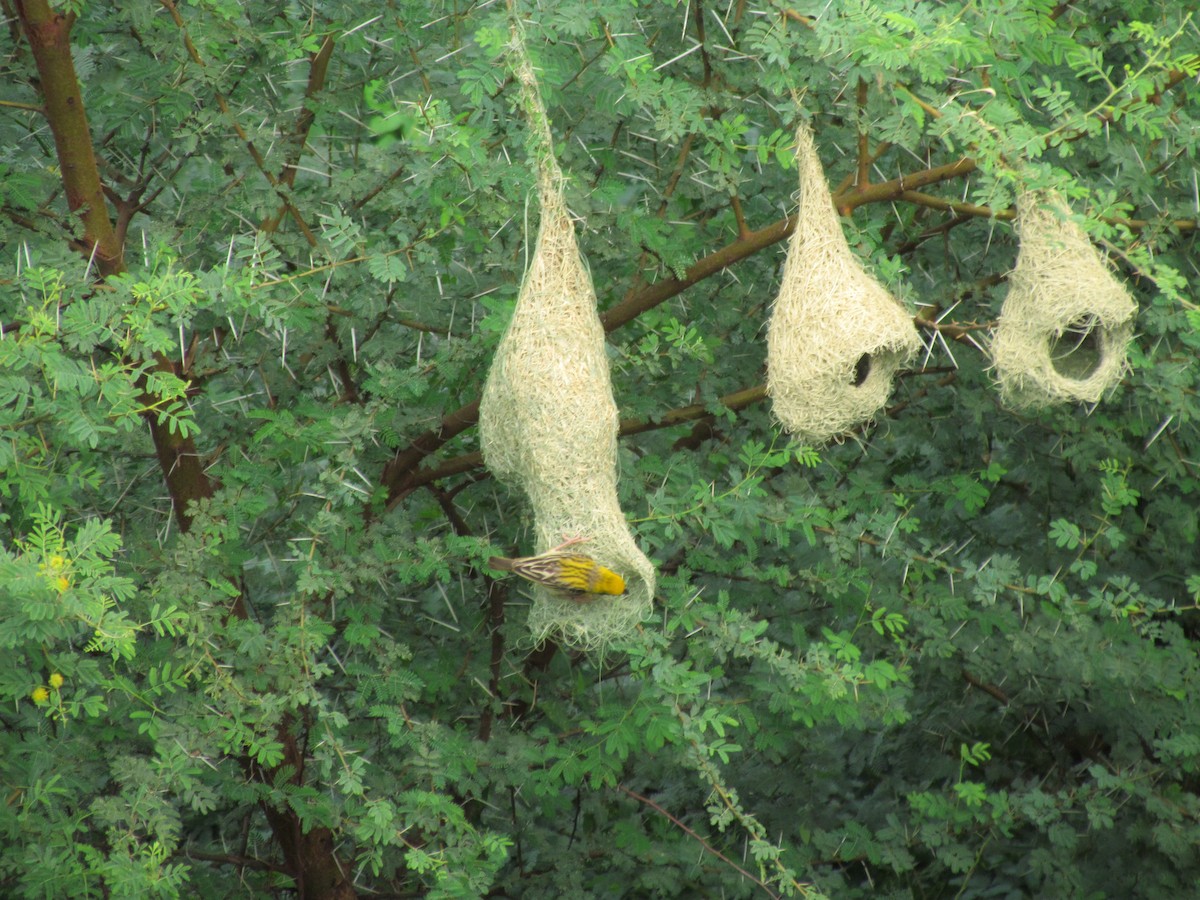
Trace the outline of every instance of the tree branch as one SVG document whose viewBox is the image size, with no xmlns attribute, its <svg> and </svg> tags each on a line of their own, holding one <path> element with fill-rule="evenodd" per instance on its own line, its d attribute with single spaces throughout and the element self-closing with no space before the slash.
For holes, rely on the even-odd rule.
<svg viewBox="0 0 1200 900">
<path fill-rule="evenodd" d="M 758 231 L 753 231 L 698 261 L 686 270 L 682 279 L 671 276 L 626 294 L 622 300 L 600 315 L 605 332 L 611 332 L 704 279 L 790 236 L 795 226 L 795 219 L 790 217 L 778 221 Z"/>
<path fill-rule="evenodd" d="M 643 804 L 661 814 L 690 837 L 697 841 L 704 850 L 716 857 L 764 890 L 768 896 L 775 898 L 779 896 L 764 882 L 737 864 L 711 845 L 697 833 L 660 805 L 646 797 L 618 784 L 617 789 L 633 799 Z"/>
<path fill-rule="evenodd" d="M 843 195 L 835 195 L 834 199 L 837 209 L 845 216 L 858 207 L 870 203 L 888 202 L 901 198 L 905 192 L 940 182 L 961 178 L 977 169 L 977 161 L 970 157 L 964 157 L 954 162 L 906 175 L 884 182 L 873 184 L 861 189 L 853 189 Z"/>
<path fill-rule="evenodd" d="M 332 34 L 327 34 L 317 52 L 313 54 L 310 63 L 309 77 L 305 93 L 305 103 L 299 116 L 293 134 L 293 147 L 279 177 L 279 184 L 291 189 L 294 185 L 298 165 L 307 142 L 307 138 L 315 119 L 313 101 L 324 87 L 330 61 L 334 47 L 334 38 Z M 285 200 L 278 211 L 260 226 L 260 231 L 270 233 L 275 231 L 284 214 L 288 211 L 289 201 Z"/>
<path fill-rule="evenodd" d="M 28 104 L 16 101 L 0 100 L 0 107 L 18 109 L 26 111 L 34 112 L 45 115 L 46 111 L 44 107 L 33 104 Z"/>
<path fill-rule="evenodd" d="M 98 272 L 105 278 L 124 272 L 123 246 L 110 218 L 106 205 L 85 108 L 71 53 L 70 40 L 71 16 L 53 11 L 45 0 L 18 0 L 17 11 L 35 62 L 69 208 L 79 214 L 84 226 L 82 253 L 95 259 Z M 150 411 L 145 416 L 172 501 L 175 517 L 181 530 L 187 532 L 191 525 L 190 503 L 212 496 L 212 488 L 192 439 L 174 430 Z M 160 352 L 154 356 L 154 370 L 181 375 L 173 363 Z M 158 398 L 144 393 L 143 404 L 154 407 Z M 137 387 L 145 392 L 145 378 L 138 379 Z"/>
<path fill-rule="evenodd" d="M 68 207 L 83 223 L 88 256 L 94 256 L 99 272 L 106 277 L 123 271 L 123 251 L 109 218 L 94 152 L 88 121 L 71 54 L 70 33 L 74 16 L 53 11 L 46 0 L 17 0 L 16 9 L 27 37 L 38 72 L 46 116 L 53 136 Z"/>
<path fill-rule="evenodd" d="M 219 93 L 214 93 L 215 99 L 222 113 L 227 117 L 238 136 L 244 143 L 256 166 L 275 190 L 310 246 L 316 246 L 318 242 L 300 213 L 286 196 L 285 188 L 268 168 L 266 160 L 234 116 L 224 96 Z M 194 63 L 202 67 L 207 67 L 190 37 L 182 17 L 173 0 L 159 0 L 160 5 L 167 10 L 173 21 L 182 34 L 185 48 Z"/>
<path fill-rule="evenodd" d="M 856 187 L 861 190 L 870 183 L 870 167 L 873 161 L 869 146 L 869 134 L 864 124 L 868 99 L 868 86 L 866 80 L 860 76 L 857 84 L 856 99 L 857 110 L 859 118 L 858 127 L 858 145 Z"/>
<path fill-rule="evenodd" d="M 464 473 L 484 465 L 481 452 L 475 451 L 452 458 L 433 469 L 418 469 L 405 481 L 403 491 L 388 503 L 389 509 L 413 491 L 419 488 L 450 476 Z M 694 421 L 706 421 L 714 418 L 710 405 L 694 404 L 671 410 L 657 417 L 648 419 L 625 418 L 619 422 L 619 436 L 626 436 Z M 731 393 L 719 398 L 716 402 L 733 411 L 738 411 L 766 398 L 766 385 L 759 385 Z"/>
</svg>

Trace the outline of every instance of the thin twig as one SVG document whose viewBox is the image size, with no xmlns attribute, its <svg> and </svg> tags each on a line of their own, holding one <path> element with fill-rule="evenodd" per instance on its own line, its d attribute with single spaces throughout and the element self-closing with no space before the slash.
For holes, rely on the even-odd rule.
<svg viewBox="0 0 1200 900">
<path fill-rule="evenodd" d="M 764 890 L 770 897 L 778 899 L 780 895 L 771 890 L 769 886 L 716 849 L 697 833 L 661 806 L 648 798 L 627 788 L 623 784 L 618 784 L 617 788 L 628 796 L 642 803 L 658 812 L 695 840 L 708 852 L 718 858 Z"/>
</svg>

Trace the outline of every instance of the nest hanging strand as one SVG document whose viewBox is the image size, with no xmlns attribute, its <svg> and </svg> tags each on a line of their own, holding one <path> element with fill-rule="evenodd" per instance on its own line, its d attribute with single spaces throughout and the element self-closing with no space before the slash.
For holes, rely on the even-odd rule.
<svg viewBox="0 0 1200 900">
<path fill-rule="evenodd" d="M 529 498 L 535 520 L 538 554 L 573 538 L 585 538 L 579 550 L 624 577 L 626 594 L 580 603 L 535 586 L 528 624 L 536 639 L 556 636 L 585 649 L 599 647 L 630 631 L 650 611 L 655 579 L 653 566 L 634 542 L 616 497 L 618 412 L 613 398 L 603 330 L 597 314 L 595 292 L 579 251 L 564 197 L 564 179 L 554 157 L 548 123 L 528 56 L 514 28 L 513 61 L 533 131 L 531 152 L 537 160 L 541 220 L 535 249 L 521 287 L 513 317 L 499 345 L 480 404 L 480 430 L 485 463 L 501 479 L 521 487 Z"/>
<path fill-rule="evenodd" d="M 909 315 L 893 296 L 863 269 L 845 239 L 810 132 L 803 124 L 798 130 L 796 157 L 800 184 L 798 220 L 787 251 L 787 257 L 768 332 L 768 386 L 775 414 L 784 427 L 802 440 L 817 444 L 836 438 L 863 421 L 869 420 L 887 402 L 895 373 L 910 360 L 922 344 Z"/>
<path fill-rule="evenodd" d="M 1126 353 L 1137 308 L 1125 287 L 1116 279 L 1081 227 L 1069 219 L 1070 213 L 1061 197 L 1053 192 L 1026 192 L 1017 198 L 1017 229 L 1021 245 L 991 347 L 996 376 L 1004 402 L 1014 408 L 1043 406 L 1064 401 L 1096 402 L 1119 381 L 1126 370 Z"/>
</svg>

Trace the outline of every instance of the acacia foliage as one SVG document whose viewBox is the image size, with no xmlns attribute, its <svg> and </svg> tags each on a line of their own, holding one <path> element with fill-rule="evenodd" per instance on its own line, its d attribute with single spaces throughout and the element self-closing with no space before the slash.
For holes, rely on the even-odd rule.
<svg viewBox="0 0 1200 900">
<path fill-rule="evenodd" d="M 826 3 L 518 3 L 605 320 L 622 427 L 622 504 L 662 575 L 654 619 L 602 657 L 528 646 L 520 587 L 489 577 L 485 557 L 529 547 L 528 514 L 481 469 L 473 420 L 487 365 L 513 304 L 536 219 L 525 127 L 503 57 L 509 14 L 497 4 L 112 3 L 9 3 L 0 112 L 0 426 L 0 695 L 0 889 L 8 897 L 161 896 L 468 896 L 1179 896 L 1198 878 L 1197 429 L 1197 27 L 1178 2 Z M 875 427 L 819 452 L 787 443 L 763 401 L 764 321 L 776 288 L 795 179 L 788 146 L 799 115 L 811 121 L 855 252 L 917 312 L 928 349 Z M 1017 415 L 1000 409 L 982 350 L 1016 252 L 1009 217 L 1017 183 L 1062 191 L 1135 291 L 1140 307 L 1130 375 L 1104 404 Z M 104 203 L 78 189 L 93 151 Z M 67 78 L 78 77 L 85 132 Z"/>
</svg>

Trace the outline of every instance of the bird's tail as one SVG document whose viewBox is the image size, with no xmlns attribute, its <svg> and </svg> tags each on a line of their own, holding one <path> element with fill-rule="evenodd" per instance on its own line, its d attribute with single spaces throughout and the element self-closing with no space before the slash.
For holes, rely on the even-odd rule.
<svg viewBox="0 0 1200 900">
<path fill-rule="evenodd" d="M 496 570 L 509 572 L 513 571 L 513 560 L 508 558 L 503 557 L 491 556 L 488 561 L 489 568 Z"/>
</svg>

